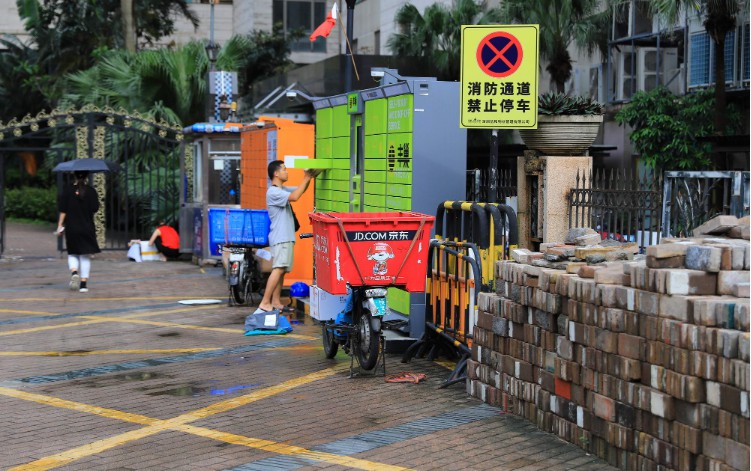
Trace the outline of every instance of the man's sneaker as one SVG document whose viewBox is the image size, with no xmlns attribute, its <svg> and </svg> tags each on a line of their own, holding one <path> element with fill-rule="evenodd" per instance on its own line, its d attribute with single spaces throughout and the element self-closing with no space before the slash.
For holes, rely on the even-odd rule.
<svg viewBox="0 0 751 471">
<path fill-rule="evenodd" d="M 81 281 L 80 286 L 79 292 L 84 293 L 88 292 L 90 290 L 88 290 L 86 281 Z"/>
<path fill-rule="evenodd" d="M 69 284 L 69 288 L 73 291 L 78 290 L 80 286 L 80 276 L 76 273 L 74 273 L 71 277 Z"/>
</svg>

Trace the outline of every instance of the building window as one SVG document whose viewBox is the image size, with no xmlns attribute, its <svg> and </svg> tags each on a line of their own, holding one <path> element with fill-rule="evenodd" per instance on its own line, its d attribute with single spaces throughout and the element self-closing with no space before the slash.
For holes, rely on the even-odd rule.
<svg viewBox="0 0 751 471">
<path fill-rule="evenodd" d="M 613 30 L 612 28 L 613 39 L 620 39 L 652 32 L 653 23 L 653 19 L 648 1 L 642 0 L 632 0 L 628 2 L 619 2 L 614 6 L 613 15 Z"/>
<path fill-rule="evenodd" d="M 375 55 L 379 55 L 381 54 L 380 45 L 381 39 L 381 35 L 380 30 L 376 30 L 374 34 L 374 53 Z"/>
<path fill-rule="evenodd" d="M 706 86 L 715 83 L 715 62 L 716 52 L 715 45 L 706 32 L 699 32 L 691 35 L 690 42 L 690 52 L 691 56 L 689 82 L 690 87 Z M 726 83 L 735 81 L 736 32 L 730 30 L 726 35 L 724 48 L 725 70 L 725 79 Z"/>
<path fill-rule="evenodd" d="M 690 71 L 689 86 L 699 86 L 708 85 L 709 81 L 710 53 L 710 39 L 707 33 L 703 32 L 701 33 L 695 33 L 691 35 L 690 42 L 691 66 Z"/>
<path fill-rule="evenodd" d="M 309 39 L 310 34 L 326 19 L 327 11 L 326 2 L 322 0 L 274 0 L 273 5 L 272 19 L 274 24 L 281 24 L 285 33 L 289 33 L 298 30 L 303 32 L 303 37 L 292 42 L 289 46 L 293 52 L 326 52 L 326 38 L 319 37 L 313 43 Z"/>
</svg>

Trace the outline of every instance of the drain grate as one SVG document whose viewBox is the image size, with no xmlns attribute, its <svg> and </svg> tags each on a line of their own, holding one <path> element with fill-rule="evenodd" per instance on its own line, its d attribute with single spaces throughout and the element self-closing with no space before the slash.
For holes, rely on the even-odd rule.
<svg viewBox="0 0 751 471">
<path fill-rule="evenodd" d="M 345 456 L 352 455 L 440 431 L 452 428 L 492 417 L 498 415 L 499 409 L 485 404 L 453 411 L 436 416 L 424 418 L 405 424 L 380 430 L 364 433 L 311 448 L 312 451 L 325 452 Z M 229 469 L 224 471 L 247 471 L 278 470 L 289 471 L 317 462 L 313 460 L 281 456 L 264 459 Z"/>
</svg>

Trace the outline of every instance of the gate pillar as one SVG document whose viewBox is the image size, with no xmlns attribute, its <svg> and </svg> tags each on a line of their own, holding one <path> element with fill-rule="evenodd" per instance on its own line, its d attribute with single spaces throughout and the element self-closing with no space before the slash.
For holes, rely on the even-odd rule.
<svg viewBox="0 0 751 471">
<path fill-rule="evenodd" d="M 577 171 L 588 175 L 592 167 L 592 156 L 537 156 L 534 151 L 525 151 L 524 156 L 517 157 L 518 208 L 517 219 L 519 230 L 519 246 L 538 251 L 540 242 L 563 242 L 568 232 L 568 196 L 572 188 L 576 186 Z"/>
</svg>

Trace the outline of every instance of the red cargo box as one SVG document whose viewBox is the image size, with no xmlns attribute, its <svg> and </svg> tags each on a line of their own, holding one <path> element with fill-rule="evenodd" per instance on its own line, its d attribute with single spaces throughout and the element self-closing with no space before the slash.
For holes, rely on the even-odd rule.
<svg viewBox="0 0 751 471">
<path fill-rule="evenodd" d="M 411 292 L 420 292 L 426 290 L 427 258 L 430 240 L 430 234 L 435 217 L 413 212 L 375 212 L 371 213 L 309 213 L 314 233 L 314 252 L 316 267 L 316 285 L 331 294 L 346 294 L 346 283 L 356 286 L 370 285 L 385 286 L 397 286 Z"/>
</svg>

